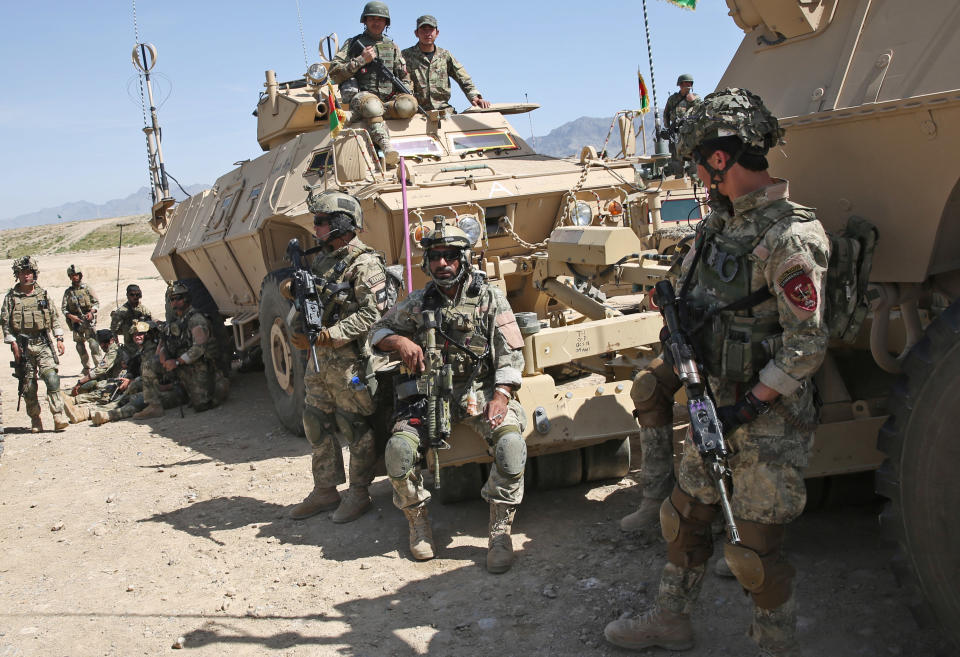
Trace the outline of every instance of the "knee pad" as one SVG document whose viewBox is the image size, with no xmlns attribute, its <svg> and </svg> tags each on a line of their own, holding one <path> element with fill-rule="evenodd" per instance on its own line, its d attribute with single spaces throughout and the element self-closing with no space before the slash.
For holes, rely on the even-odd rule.
<svg viewBox="0 0 960 657">
<path fill-rule="evenodd" d="M 382 121 L 382 117 L 384 113 L 384 104 L 375 94 L 370 94 L 360 102 L 360 115 L 369 121 L 372 119 L 376 118 Z"/>
<path fill-rule="evenodd" d="M 44 382 L 48 390 L 55 391 L 60 389 L 60 379 L 56 369 L 46 369 L 40 373 L 40 377 Z"/>
<path fill-rule="evenodd" d="M 398 432 L 393 434 L 386 444 L 384 457 L 387 474 L 393 479 L 401 479 L 407 476 L 413 469 L 419 459 L 419 438 L 416 434 L 405 432 Z"/>
<path fill-rule="evenodd" d="M 641 426 L 651 427 L 671 424 L 673 420 L 673 396 L 680 384 L 670 366 L 660 359 L 656 359 L 635 377 L 631 390 L 631 397 L 635 405 L 634 415 Z"/>
<path fill-rule="evenodd" d="M 527 456 L 527 448 L 517 426 L 511 425 L 502 425 L 493 432 L 495 465 L 499 473 L 505 477 L 512 479 L 520 477 L 524 473 Z"/>
<path fill-rule="evenodd" d="M 667 543 L 667 557 L 671 564 L 688 568 L 699 566 L 708 560 L 713 551 L 711 523 L 718 512 L 716 506 L 704 504 L 675 486 L 670 496 L 664 500 L 660 510 L 661 531 Z"/>
<path fill-rule="evenodd" d="M 792 580 L 796 571 L 783 556 L 781 551 L 785 530 L 784 525 L 768 525 L 740 519 L 735 519 L 741 538 L 741 545 L 726 544 L 724 550 L 725 557 L 730 568 L 744 589 L 750 593 L 757 607 L 765 609 L 774 609 L 785 603 L 792 595 Z"/>
<path fill-rule="evenodd" d="M 384 104 L 385 114 L 392 118 L 404 119 L 412 117 L 417 111 L 418 105 L 415 96 L 408 94 L 399 94 L 391 100 Z"/>
<path fill-rule="evenodd" d="M 306 436 L 310 443 L 315 446 L 321 443 L 324 436 L 334 431 L 337 427 L 336 417 L 331 413 L 325 413 L 318 409 L 308 405 L 305 408 L 302 420 Z"/>
</svg>

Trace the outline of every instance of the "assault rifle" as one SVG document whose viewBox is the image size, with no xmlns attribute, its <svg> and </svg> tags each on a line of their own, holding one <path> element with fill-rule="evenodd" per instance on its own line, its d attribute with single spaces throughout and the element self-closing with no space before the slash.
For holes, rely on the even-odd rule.
<svg viewBox="0 0 960 657">
<path fill-rule="evenodd" d="M 16 410 L 20 411 L 21 402 L 26 384 L 27 380 L 27 361 L 26 357 L 27 341 L 26 336 L 16 336 L 16 343 L 19 347 L 20 358 L 17 360 L 10 361 L 10 365 L 13 369 L 15 378 L 18 380 L 18 397 Z"/>
<path fill-rule="evenodd" d="M 393 84 L 395 89 L 404 94 L 415 96 L 411 90 L 391 71 L 390 71 L 379 57 L 375 57 L 372 61 L 364 65 L 372 66 L 384 76 L 389 81 Z M 357 46 L 361 49 L 352 56 L 356 56 L 360 54 L 365 47 L 358 38 L 354 43 L 354 51 Z M 430 115 L 417 103 L 417 110 L 426 117 Z M 377 43 L 370 44 L 376 49 Z"/>
<path fill-rule="evenodd" d="M 434 458 L 434 489 L 441 489 L 439 449 L 449 449 L 450 445 L 447 441 L 451 433 L 451 417 L 450 400 L 453 389 L 453 373 L 451 364 L 443 362 L 443 354 L 437 343 L 436 336 L 438 331 L 440 310 L 423 310 L 424 325 L 427 330 L 424 354 L 426 365 L 427 399 L 427 426 L 428 444 L 424 446 L 427 452 L 432 451 Z"/>
<path fill-rule="evenodd" d="M 299 238 L 292 238 L 288 244 L 286 252 L 295 270 L 292 279 L 292 291 L 295 309 L 301 313 L 306 333 L 310 343 L 310 349 L 315 371 L 320 372 L 320 367 L 315 342 L 323 328 L 322 320 L 323 312 L 323 303 L 319 295 L 314 275 L 306 267 L 303 262 L 304 252 L 301 248 Z"/>
<path fill-rule="evenodd" d="M 739 545 L 741 540 L 732 512 L 727 487 L 727 478 L 731 474 L 726 460 L 730 453 L 707 381 L 701 374 L 693 346 L 680 323 L 675 292 L 671 282 L 665 280 L 657 283 L 655 287 L 657 303 L 664 318 L 669 334 L 665 345 L 669 350 L 679 378 L 686 390 L 692 438 L 704 461 L 709 474 L 717 489 L 728 532 L 730 544 Z"/>
</svg>

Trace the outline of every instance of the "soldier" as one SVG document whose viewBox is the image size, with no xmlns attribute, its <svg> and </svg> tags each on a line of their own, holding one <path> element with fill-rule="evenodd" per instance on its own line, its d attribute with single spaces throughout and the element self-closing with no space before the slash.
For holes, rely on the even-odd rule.
<svg viewBox="0 0 960 657">
<path fill-rule="evenodd" d="M 152 317 L 151 311 L 141 303 L 142 293 L 141 288 L 135 284 L 129 284 L 126 289 L 126 302 L 111 313 L 111 324 L 110 329 L 121 338 L 125 347 L 130 347 L 132 338 L 131 330 L 137 321 L 150 321 Z"/>
<path fill-rule="evenodd" d="M 385 3 L 374 1 L 366 4 L 361 15 L 361 22 L 365 27 L 364 32 L 346 40 L 331 62 L 330 78 L 341 87 L 341 94 L 345 102 L 349 103 L 353 116 L 363 118 L 374 144 L 381 150 L 387 166 L 395 166 L 399 160 L 399 154 L 391 148 L 390 137 L 384 121 L 384 116 L 391 118 L 408 118 L 416 112 L 416 100 L 407 94 L 399 93 L 392 81 L 383 74 L 379 67 L 370 63 L 377 59 L 410 89 L 412 85 L 404 59 L 398 46 L 383 33 L 390 24 L 389 9 Z"/>
<path fill-rule="evenodd" d="M 218 344 L 213 338 L 213 330 L 211 322 L 205 315 L 191 306 L 190 293 L 186 285 L 178 281 L 170 287 L 169 296 L 173 312 L 172 321 L 167 324 L 166 332 L 157 351 L 158 368 L 143 368 L 143 392 L 147 407 L 134 415 L 134 419 L 145 419 L 163 416 L 164 410 L 160 394 L 159 369 L 173 375 L 180 385 L 194 410 L 198 412 L 206 411 L 220 402 L 227 395 L 217 391 L 228 385 L 228 380 L 217 366 Z"/>
<path fill-rule="evenodd" d="M 406 64 L 414 85 L 413 91 L 421 108 L 442 110 L 453 107 L 449 104 L 451 95 L 450 78 L 454 79 L 472 105 L 484 108 L 490 107 L 490 102 L 482 98 L 463 66 L 455 59 L 449 51 L 435 46 L 435 40 L 439 33 L 436 17 L 430 15 L 424 15 L 417 18 L 415 35 L 418 39 L 418 43 L 402 51 Z"/>
<path fill-rule="evenodd" d="M 290 517 L 300 520 L 334 508 L 332 519 L 335 523 L 351 522 L 369 510 L 372 504 L 368 488 L 373 479 L 377 457 L 373 430 L 368 417 L 376 410 L 366 374 L 370 351 L 366 343 L 367 331 L 379 319 L 388 302 L 387 275 L 382 257 L 356 237 L 363 228 L 362 208 L 354 197 L 340 192 L 325 192 L 308 196 L 308 207 L 314 214 L 315 234 L 322 250 L 310 266 L 326 300 L 323 310 L 323 329 L 315 343 L 321 371 L 316 371 L 311 357 L 305 377 L 306 404 L 302 423 L 312 448 L 313 491 L 300 503 L 292 508 Z M 349 449 L 349 488 L 341 498 L 336 487 L 345 481 L 341 444 Z M 300 349 L 312 348 L 306 335 L 294 332 L 291 340 Z M 289 279 L 282 286 L 285 296 L 291 297 Z"/>
<path fill-rule="evenodd" d="M 99 363 L 91 372 L 80 379 L 71 390 L 70 395 L 64 398 L 66 413 L 72 424 L 91 418 L 89 404 L 108 402 L 115 391 L 124 392 L 133 380 L 126 370 L 126 353 L 119 345 L 113 332 L 108 329 L 101 329 L 96 332 L 96 339 L 105 355 Z"/>
<path fill-rule="evenodd" d="M 90 366 L 98 363 L 103 356 L 96 337 L 96 317 L 99 307 L 99 301 L 92 289 L 87 284 L 82 282 L 83 272 L 73 264 L 66 269 L 71 285 L 64 292 L 61 308 L 63 314 L 71 328 L 77 351 L 80 357 L 82 368 L 82 375 L 87 376 L 90 371 Z"/>
<path fill-rule="evenodd" d="M 661 133 L 661 138 L 669 140 L 669 145 L 673 171 L 678 174 L 683 171 L 683 162 L 677 153 L 676 141 L 678 124 L 681 119 L 694 105 L 700 101 L 700 97 L 692 92 L 693 80 L 692 75 L 686 73 L 680 75 L 677 80 L 678 91 L 669 96 L 664 109 L 664 127 Z"/>
<path fill-rule="evenodd" d="M 445 225 L 443 216 L 435 218 L 436 228 L 421 241 L 424 252 L 422 267 L 432 278 L 425 288 L 413 292 L 372 327 L 369 342 L 382 352 L 395 352 L 414 376 L 426 371 L 424 347 L 434 341 L 441 351 L 443 363 L 452 367 L 452 392 L 449 398 L 452 421 L 462 421 L 486 440 L 494 463 L 480 495 L 490 504 L 487 568 L 490 573 L 503 573 L 511 568 L 514 557 L 510 533 L 517 506 L 522 501 L 527 450 L 522 434 L 527 422 L 524 412 L 514 396 L 521 383 L 523 341 L 513 313 L 504 295 L 470 265 L 471 242 L 465 232 L 456 227 Z M 407 397 L 398 396 L 395 425 L 385 451 L 386 468 L 395 492 L 394 503 L 408 518 L 410 549 L 415 560 L 432 559 L 435 551 L 426 505 L 430 497 L 417 466 L 429 427 L 423 398 L 416 383 Z M 398 383 L 398 389 L 411 389 Z"/>
<path fill-rule="evenodd" d="M 807 464 L 817 415 L 812 377 L 825 357 L 828 338 L 821 299 L 829 253 L 829 242 L 813 211 L 788 200 L 788 182 L 769 176 L 765 154 L 780 141 L 782 131 L 759 97 L 743 89 L 728 89 L 708 95 L 679 125 L 679 154 L 696 162 L 700 179 L 710 182 L 712 211 L 698 228 L 694 246 L 684 263 L 679 292 L 689 331 L 712 387 L 724 433 L 735 455 L 728 461 L 732 472 L 732 509 L 743 544 L 725 546 L 726 561 L 755 604 L 750 634 L 765 656 L 795 655 L 796 612 L 793 591 L 794 570 L 782 551 L 785 526 L 802 512 L 805 502 L 803 471 Z M 634 650 L 656 645 L 678 650 L 694 645 L 689 613 L 702 585 L 706 562 L 712 552 L 711 520 L 718 514 L 718 495 L 694 444 L 685 442 L 677 485 L 661 509 L 661 523 L 668 554 L 655 607 L 637 618 L 614 621 L 604 629 L 608 641 Z M 674 387 L 654 396 L 671 398 Z"/>
<path fill-rule="evenodd" d="M 13 272 L 18 282 L 6 294 L 0 316 L 5 342 L 10 344 L 14 360 L 26 359 L 24 391 L 27 413 L 31 420 L 31 431 L 35 433 L 43 430 L 37 393 L 37 376 L 43 379 L 47 392 L 47 398 L 56 431 L 63 431 L 70 423 L 65 415 L 58 371 L 58 355 L 64 355 L 63 334 L 55 308 L 51 305 L 47 292 L 36 283 L 39 270 L 36 261 L 30 256 L 23 256 L 13 261 Z M 56 340 L 56 355 L 50 336 L 51 330 Z"/>
</svg>

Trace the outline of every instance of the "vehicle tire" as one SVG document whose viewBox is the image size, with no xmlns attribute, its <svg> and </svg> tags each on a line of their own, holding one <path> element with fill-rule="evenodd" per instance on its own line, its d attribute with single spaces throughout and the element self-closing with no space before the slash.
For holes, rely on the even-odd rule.
<svg viewBox="0 0 960 657">
<path fill-rule="evenodd" d="M 924 336 L 910 351 L 904 362 L 904 375 L 894 384 L 889 403 L 890 416 L 880 430 L 879 447 L 888 457 L 876 475 L 876 491 L 889 500 L 881 519 L 883 527 L 898 543 L 903 553 L 898 561 L 900 581 L 908 587 L 908 600 L 920 623 L 935 619 L 952 640 L 960 647 L 960 534 L 956 520 L 960 505 L 960 478 L 956 472 L 960 460 L 960 444 L 956 434 L 960 421 L 960 387 L 956 384 L 960 371 L 960 304 L 954 303 L 928 327 Z"/>
<path fill-rule="evenodd" d="M 450 504 L 462 501 L 479 499 L 481 489 L 486 481 L 481 464 L 477 463 L 468 463 L 460 466 L 444 467 L 440 470 L 441 482 L 441 487 L 434 490 L 434 494 L 441 504 Z"/>
<path fill-rule="evenodd" d="M 583 481 L 594 481 L 604 479 L 620 479 L 628 473 L 630 468 L 631 454 L 629 437 L 622 439 L 614 439 L 598 444 L 589 446 L 582 449 L 583 475 Z"/>
<path fill-rule="evenodd" d="M 571 486 L 578 484 L 582 479 L 582 457 L 580 448 L 568 451 L 550 454 L 546 454 L 535 457 L 535 463 L 534 470 L 536 474 L 536 484 L 538 489 L 547 489 Z"/>
<path fill-rule="evenodd" d="M 289 341 L 290 330 L 286 323 L 286 318 L 292 304 L 280 294 L 279 283 L 293 273 L 289 268 L 269 273 L 262 283 L 259 308 L 260 340 L 267 386 L 276 412 L 281 422 L 288 430 L 297 435 L 304 435 L 302 420 L 305 403 L 304 380 L 307 352 L 296 349 Z"/>
</svg>

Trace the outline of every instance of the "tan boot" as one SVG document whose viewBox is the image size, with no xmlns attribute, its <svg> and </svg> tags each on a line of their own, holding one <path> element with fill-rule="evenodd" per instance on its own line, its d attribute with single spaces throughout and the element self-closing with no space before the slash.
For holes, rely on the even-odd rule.
<svg viewBox="0 0 960 657">
<path fill-rule="evenodd" d="M 424 505 L 407 507 L 402 509 L 409 523 L 409 543 L 411 554 L 415 560 L 428 560 L 433 558 L 435 553 L 434 545 L 427 507 Z"/>
<path fill-rule="evenodd" d="M 43 431 L 43 425 L 40 416 L 31 417 L 31 433 L 39 433 Z"/>
<path fill-rule="evenodd" d="M 488 551 L 486 562 L 488 572 L 496 574 L 507 572 L 511 567 L 514 560 L 514 554 L 511 535 L 511 530 L 516 511 L 516 505 L 490 503 Z"/>
<path fill-rule="evenodd" d="M 372 508 L 372 500 L 366 486 L 350 486 L 342 498 L 339 505 L 332 516 L 332 522 L 339 524 L 347 523 L 357 519 Z"/>
<path fill-rule="evenodd" d="M 673 650 L 685 650 L 693 647 L 694 643 L 692 626 L 688 615 L 676 613 L 655 607 L 636 618 L 613 621 L 604 628 L 604 635 L 608 642 L 620 647 L 635 650 L 656 646 Z"/>
<path fill-rule="evenodd" d="M 149 404 L 143 409 L 132 416 L 132 419 L 148 419 L 162 417 L 164 414 L 164 409 L 160 404 L 152 403 Z"/>
<path fill-rule="evenodd" d="M 83 405 L 77 405 L 72 398 L 65 395 L 63 396 L 64 404 L 64 410 L 69 420 L 69 422 L 75 424 L 90 418 L 89 409 Z"/>
<path fill-rule="evenodd" d="M 101 410 L 95 410 L 91 415 L 91 421 L 94 426 L 100 426 L 111 421 L 109 412 Z"/>
<path fill-rule="evenodd" d="M 292 508 L 289 514 L 290 518 L 297 520 L 308 518 L 324 511 L 336 509 L 341 502 L 341 498 L 335 487 L 325 487 L 323 488 L 316 488 L 300 503 Z"/>
<path fill-rule="evenodd" d="M 400 156 L 398 152 L 389 148 L 384 151 L 384 160 L 387 168 L 392 168 L 398 165 Z"/>
<path fill-rule="evenodd" d="M 64 414 L 60 413 L 53 416 L 54 422 L 54 430 L 57 432 L 61 432 L 65 430 L 70 424 L 67 418 Z M 88 409 L 83 409 L 87 414 L 85 418 L 86 420 L 89 416 L 89 413 Z"/>
<path fill-rule="evenodd" d="M 659 526 L 659 513 L 663 500 L 643 497 L 638 510 L 622 518 L 620 522 L 620 529 L 625 532 L 633 532 L 642 531 L 655 528 Z"/>
</svg>

